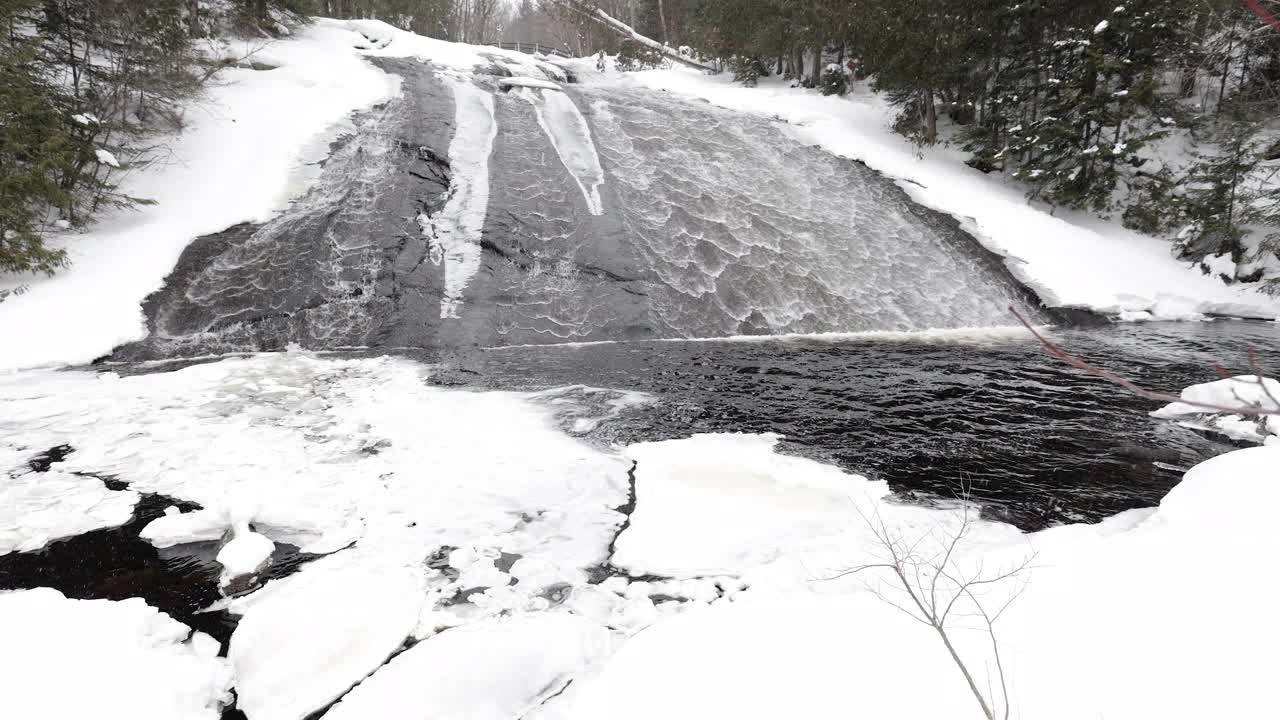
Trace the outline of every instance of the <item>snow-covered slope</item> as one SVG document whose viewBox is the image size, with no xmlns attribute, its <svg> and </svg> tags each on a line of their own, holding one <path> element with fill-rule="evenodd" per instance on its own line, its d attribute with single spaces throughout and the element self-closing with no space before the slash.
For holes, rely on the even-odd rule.
<svg viewBox="0 0 1280 720">
<path fill-rule="evenodd" d="M 703 98 L 718 106 L 775 117 L 786 123 L 799 139 L 863 162 L 894 179 L 917 202 L 954 216 L 990 250 L 1005 256 L 1009 269 L 1051 306 L 1085 308 L 1128 319 L 1186 319 L 1211 314 L 1275 319 L 1280 313 L 1280 300 L 1259 293 L 1251 286 L 1229 286 L 1172 256 L 1167 242 L 1126 230 L 1117 224 L 1069 213 L 1056 216 L 1026 201 L 1022 190 L 965 166 L 959 151 L 948 148 L 916 149 L 889 129 L 894 111 L 864 86 L 858 86 L 848 98 L 824 97 L 813 91 L 789 88 L 779 81 L 764 80 L 756 89 L 733 84 L 728 74 L 710 77 L 686 68 L 633 73 L 624 76 L 647 87 Z M 575 67 L 582 78 L 597 76 L 592 65 L 582 61 Z"/>
</svg>

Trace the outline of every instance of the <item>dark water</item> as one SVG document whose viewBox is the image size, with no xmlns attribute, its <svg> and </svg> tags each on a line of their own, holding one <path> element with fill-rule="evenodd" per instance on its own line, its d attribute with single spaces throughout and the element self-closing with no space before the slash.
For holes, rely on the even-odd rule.
<svg viewBox="0 0 1280 720">
<path fill-rule="evenodd" d="M 992 516 L 1032 531 L 1057 522 L 1096 521 L 1122 510 L 1155 505 L 1191 465 L 1233 448 L 1225 442 L 1147 415 L 1159 406 L 1048 357 L 1038 343 L 1026 337 L 990 335 L 950 341 L 776 339 L 739 341 L 647 342 L 491 350 L 444 362 L 437 383 L 533 390 L 575 384 L 643 391 L 657 395 L 657 404 L 630 412 L 603 430 L 603 440 L 620 443 L 682 437 L 701 432 L 774 432 L 786 435 L 786 451 L 836 463 L 848 470 L 887 480 L 897 492 L 923 500 L 954 497 L 966 485 Z M 1215 362 L 1244 372 L 1248 348 L 1258 348 L 1263 357 L 1280 358 L 1280 331 L 1274 323 L 1219 321 L 1207 323 L 1117 325 L 1061 330 L 1054 336 L 1071 350 L 1154 389 L 1176 392 L 1190 384 L 1217 379 Z"/>
</svg>

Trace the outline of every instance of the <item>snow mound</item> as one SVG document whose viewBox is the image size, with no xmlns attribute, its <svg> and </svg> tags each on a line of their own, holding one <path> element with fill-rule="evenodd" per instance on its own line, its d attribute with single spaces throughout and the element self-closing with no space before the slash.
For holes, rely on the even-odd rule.
<svg viewBox="0 0 1280 720">
<path fill-rule="evenodd" d="M 0 554 L 38 550 L 54 540 L 75 536 L 93 530 L 120 526 L 129 522 L 139 498 L 137 492 L 109 490 L 98 478 L 52 470 L 42 473 L 9 471 L 0 484 Z"/>
<path fill-rule="evenodd" d="M 231 640 L 229 657 L 236 674 L 237 705 L 253 720 L 301 720 L 332 703 L 386 661 L 403 644 L 414 628 L 423 598 L 421 582 L 414 572 L 405 568 L 369 569 L 331 563 L 312 565 L 284 581 L 272 582 L 249 602 Z"/>
<path fill-rule="evenodd" d="M 482 621 L 449 630 L 413 646 L 358 686 L 324 716 L 330 720 L 363 720 L 395 717 L 404 720 L 506 720 L 523 717 L 563 691 L 568 684 L 603 660 L 609 654 L 611 638 L 606 628 L 568 613 L 548 612 Z"/>
<path fill-rule="evenodd" d="M 643 443 L 629 447 L 626 455 L 636 462 L 636 507 L 629 527 L 618 537 L 613 563 L 637 574 L 657 574 L 682 577 L 738 573 L 771 560 L 794 544 L 845 530 L 856 518 L 849 495 L 856 493 L 877 498 L 888 493 L 887 486 L 841 472 L 838 468 L 773 452 L 780 438 L 775 435 L 703 435 L 684 440 Z"/>
<path fill-rule="evenodd" d="M 1219 412 L 1190 403 L 1201 403 L 1230 408 L 1253 408 L 1280 412 L 1280 381 L 1270 378 L 1259 378 L 1253 375 L 1243 375 L 1188 387 L 1181 392 L 1182 402 L 1171 403 L 1151 413 L 1153 417 L 1178 420 L 1186 426 L 1218 433 L 1234 439 L 1262 443 L 1280 443 L 1280 415 L 1248 415 L 1223 411 Z"/>
<path fill-rule="evenodd" d="M 0 594 L 0 677 L 4 678 L 0 701 L 0 717 L 28 720 L 64 720 L 89 717 L 98 720 L 218 720 L 221 706 L 230 701 L 231 674 L 225 660 L 218 657 L 219 643 L 203 633 L 191 633 L 189 628 L 137 599 L 118 601 L 68 599 L 53 589 L 43 588 Z"/>
</svg>

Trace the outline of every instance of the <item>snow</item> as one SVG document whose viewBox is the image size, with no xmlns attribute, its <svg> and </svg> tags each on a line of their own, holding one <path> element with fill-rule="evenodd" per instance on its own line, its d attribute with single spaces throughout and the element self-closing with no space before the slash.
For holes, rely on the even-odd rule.
<svg viewBox="0 0 1280 720">
<path fill-rule="evenodd" d="M 419 220 L 425 233 L 442 247 L 445 264 L 445 285 L 441 303 L 441 318 L 457 318 L 462 304 L 463 292 L 473 276 L 479 271 L 481 260 L 481 233 L 487 213 L 489 190 L 489 162 L 497 132 L 493 95 L 465 80 L 450 79 L 455 105 L 455 131 L 449 150 L 451 174 L 447 200 L 443 209 L 434 216 L 422 215 Z"/>
<path fill-rule="evenodd" d="M 509 88 L 518 87 L 562 91 L 563 89 L 558 83 L 530 78 L 520 77 L 514 77 L 512 78 L 503 78 L 499 80 L 499 87 Z"/>
<path fill-rule="evenodd" d="M 1214 410 L 1183 402 L 1175 402 L 1153 412 L 1152 417 L 1178 420 L 1185 426 L 1215 432 L 1234 439 L 1280 445 L 1280 414 L 1255 416 Z M 1214 405 L 1227 408 L 1255 408 L 1280 412 L 1280 382 L 1272 378 L 1260 379 L 1253 375 L 1244 375 L 1191 386 L 1183 390 L 1181 396 L 1183 401 Z"/>
<path fill-rule="evenodd" d="M 262 535 L 245 529 L 237 529 L 233 539 L 221 548 L 215 559 L 224 569 L 221 584 L 226 585 L 233 579 L 258 573 L 270 558 L 274 550 L 274 542 Z"/>
<path fill-rule="evenodd" d="M 627 449 L 627 456 L 636 462 L 637 506 L 629 528 L 618 538 L 613 563 L 637 575 L 652 574 L 679 577 L 734 574 L 770 561 L 790 544 L 847 528 L 853 517 L 848 495 L 861 478 L 853 479 L 833 467 L 800 458 L 777 455 L 772 450 L 780 438 L 774 435 L 697 435 L 686 440 L 636 444 Z"/>
<path fill-rule="evenodd" d="M 1274 507 L 1280 500 L 1280 446 L 1233 452 L 1196 466 L 1155 510 L 1130 511 L 1094 526 L 1072 524 L 1024 537 L 1003 526 L 978 522 L 957 548 L 958 566 L 999 568 L 1037 552 L 1021 583 L 990 588 L 980 596 L 988 610 L 1015 596 L 996 628 L 1014 718 L 1176 718 L 1269 716 L 1276 705 L 1270 689 L 1270 663 L 1280 627 L 1268 614 L 1280 582 L 1256 564 L 1280 550 L 1272 525 Z M 562 718 L 754 718 L 805 717 L 981 718 L 981 712 L 936 634 L 887 602 L 900 602 L 891 576 L 862 574 L 831 580 L 833 570 L 877 561 L 884 551 L 856 527 L 775 558 L 744 574 L 751 590 L 661 619 L 629 640 L 595 677 L 578 684 L 558 710 Z M 863 497 L 856 500 L 868 522 L 881 523 L 905 546 L 922 547 L 928 557 L 951 535 L 955 511 L 923 510 Z M 981 688 L 998 687 L 989 635 L 965 612 L 950 634 Z M 775 497 L 747 475 L 740 486 L 712 478 L 726 503 L 754 493 L 764 510 Z M 797 486 L 826 483 L 816 466 L 793 465 L 789 474 Z M 686 439 L 682 454 L 692 458 L 696 449 Z M 1063 677 L 1072 677 L 1072 692 L 1062 693 Z M 690 465 L 691 471 L 711 463 L 705 459 Z M 720 543 L 714 531 L 703 542 Z M 708 454 L 723 448 L 710 442 Z"/>
<path fill-rule="evenodd" d="M 120 168 L 120 164 L 114 154 L 107 150 L 102 148 L 99 148 L 95 150 L 97 160 L 99 163 L 107 165 L 113 168 Z"/>
<path fill-rule="evenodd" d="M 324 717 L 334 720 L 360 720 L 396 717 L 405 720 L 430 720 L 452 718 L 471 720 L 505 720 L 524 717 L 562 691 L 570 682 L 609 655 L 611 635 L 603 626 L 563 612 L 545 612 L 483 621 L 452 629 L 423 641 L 397 657 L 346 696 Z"/>
<path fill-rule="evenodd" d="M 30 720 L 66 720 L 70 718 L 94 718 L 98 720 L 218 720 L 221 706 L 230 701 L 231 674 L 224 660 L 218 657 L 218 643 L 205 634 L 195 632 L 138 599 L 120 601 L 68 599 L 54 589 L 43 588 L 0 594 L 0 677 L 4 677 L 4 692 L 0 693 L 0 717 Z"/>
<path fill-rule="evenodd" d="M 220 541 L 230 528 L 224 511 L 203 509 L 182 514 L 176 507 L 168 507 L 163 516 L 150 522 L 140 531 L 139 536 L 159 549 L 186 543 Z"/>
<path fill-rule="evenodd" d="M 1093 30 L 1093 34 L 1097 35 L 1102 33 L 1109 28 L 1109 20 L 1103 20 L 1097 24 Z"/>
<path fill-rule="evenodd" d="M 587 123 L 571 97 L 561 92 L 544 92 L 532 89 L 524 89 L 519 92 L 519 96 L 533 105 L 539 124 L 547 135 L 562 163 L 581 189 L 590 214 L 598 216 L 604 213 L 599 187 L 604 183 L 604 172 Z"/>
<path fill-rule="evenodd" d="M 38 550 L 54 540 L 75 536 L 93 530 L 120 526 L 130 521 L 139 496 L 135 492 L 109 490 L 99 478 L 81 476 L 56 470 L 40 473 L 9 470 L 0 483 L 0 555 Z"/>
<path fill-rule="evenodd" d="M 293 195 L 303 155 L 352 112 L 393 96 L 398 83 L 360 58 L 352 42 L 353 33 L 321 23 L 259 49 L 253 59 L 278 67 L 268 72 L 230 66 L 216 76 L 204 97 L 185 112 L 186 131 L 169 140 L 173 161 L 127 175 L 120 190 L 159 203 L 142 211 L 114 213 L 84 233 L 60 236 L 55 243 L 66 248 L 74 265 L 54 276 L 0 276 L 0 290 L 27 285 L 28 291 L 0 302 L 0 337 L 14 339 L 0 347 L 0 370 L 55 364 L 88 362 L 121 343 L 142 338 L 147 334 L 140 302 L 159 286 L 189 241 L 243 221 L 265 221 Z"/>
<path fill-rule="evenodd" d="M 424 594 L 417 575 L 409 568 L 360 568 L 330 562 L 269 586 L 249 604 L 233 635 L 228 656 L 236 672 L 237 706 L 253 720 L 301 720 L 332 703 L 374 670 L 404 643 L 415 625 Z"/>
<path fill-rule="evenodd" d="M 856 84 L 847 97 L 825 97 L 808 90 L 787 87 L 778 79 L 763 79 L 755 89 L 734 84 L 726 75 L 710 76 L 683 68 L 637 72 L 603 79 L 588 61 L 573 65 L 582 82 L 624 82 L 701 98 L 723 107 L 778 119 L 802 142 L 819 145 L 837 155 L 858 159 L 895 180 L 915 201 L 951 215 L 989 249 L 1004 257 L 1010 271 L 1052 307 L 1088 308 L 1111 316 L 1142 311 L 1159 320 L 1198 319 L 1209 314 L 1273 319 L 1280 316 L 1280 300 L 1256 292 L 1256 286 L 1227 284 L 1172 256 L 1169 242 L 1124 229 L 1118 222 L 1060 210 L 1052 215 L 1044 206 L 1028 203 L 1023 188 L 996 175 L 985 175 L 964 165 L 964 152 L 951 146 L 916 149 L 889 129 L 896 111 L 864 84 Z"/>
</svg>

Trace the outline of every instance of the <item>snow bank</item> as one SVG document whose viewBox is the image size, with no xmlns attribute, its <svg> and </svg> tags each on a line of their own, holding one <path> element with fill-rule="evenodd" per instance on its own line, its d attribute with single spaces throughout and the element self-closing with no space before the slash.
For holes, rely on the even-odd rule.
<svg viewBox="0 0 1280 720">
<path fill-rule="evenodd" d="M 68 250 L 73 266 L 52 277 L 0 277 L 0 289 L 27 284 L 30 291 L 0 302 L 0 370 L 51 364 L 88 362 L 124 342 L 143 338 L 146 332 L 140 302 L 160 285 L 189 241 L 244 221 L 265 221 L 301 188 L 296 187 L 299 161 L 332 127 L 354 111 L 391 97 L 398 83 L 360 58 L 351 33 L 322 23 L 260 49 L 252 59 L 277 67 L 266 72 L 232 67 L 220 72 L 205 96 L 187 109 L 185 132 L 171 140 L 172 162 L 127 175 L 120 189 L 131 195 L 153 199 L 158 205 L 108 217 L 84 234 L 69 234 L 54 241 Z"/>
<path fill-rule="evenodd" d="M 70 537 L 101 528 L 117 527 L 129 522 L 140 496 L 135 492 L 109 490 L 100 479 L 51 470 L 43 473 L 9 471 L 0 482 L 0 554 L 38 550 L 54 540 Z"/>
<path fill-rule="evenodd" d="M 236 674 L 237 705 L 253 720 L 301 720 L 332 703 L 378 667 L 405 642 L 414 627 L 424 595 L 419 579 L 410 568 L 369 569 L 346 566 L 312 566 L 283 582 L 270 584 L 247 608 L 231 640 L 229 657 Z"/>
<path fill-rule="evenodd" d="M 1153 417 L 1179 420 L 1185 426 L 1219 433 L 1234 439 L 1263 443 L 1280 443 L 1280 415 L 1249 416 L 1237 413 L 1217 412 L 1185 402 L 1175 402 L 1151 413 Z M 1280 381 L 1270 378 L 1259 380 L 1258 376 L 1246 375 L 1190 386 L 1182 391 L 1181 400 L 1225 407 L 1256 408 L 1280 411 Z"/>
<path fill-rule="evenodd" d="M 0 701 L 0 717 L 28 720 L 67 720 L 73 718 L 94 718 L 98 720 L 218 720 L 221 706 L 230 701 L 231 674 L 215 640 L 172 619 L 137 598 L 119 602 L 69 600 L 53 589 L 43 588 L 0 594 L 0 677 L 4 678 Z"/>
<path fill-rule="evenodd" d="M 864 478 L 844 475 L 839 469 L 800 458 L 779 455 L 772 451 L 779 438 L 773 435 L 697 435 L 687 440 L 636 444 L 627 449 L 627 456 L 635 461 L 637 503 L 629 528 L 618 537 L 613 563 L 637 575 L 652 574 L 681 577 L 733 574 L 767 563 L 793 544 L 832 534 L 856 521 L 849 495 L 871 491 L 882 497 L 888 493 L 887 485 L 868 483 Z"/>
<path fill-rule="evenodd" d="M 361 720 L 396 717 L 405 720 L 432 720 L 450 718 L 473 720 L 506 720 L 523 717 L 563 691 L 567 685 L 609 655 L 611 634 L 603 627 L 573 615 L 554 611 L 479 622 L 447 631 L 423 641 L 396 658 L 355 689 L 325 715 L 331 720 Z"/>
<path fill-rule="evenodd" d="M 859 160 L 894 179 L 916 201 L 953 216 L 991 250 L 1005 257 L 1008 268 L 1050 306 L 1088 308 L 1107 314 L 1146 313 L 1153 319 L 1192 319 L 1211 314 L 1273 319 L 1280 315 L 1280 300 L 1261 295 L 1248 286 L 1229 286 L 1172 256 L 1168 242 L 1125 230 L 1114 223 L 1070 213 L 1051 214 L 1026 201 L 1022 188 L 964 166 L 962 153 L 953 147 L 918 150 L 888 129 L 895 111 L 863 85 L 846 98 L 824 97 L 808 90 L 787 88 L 781 81 L 763 80 L 756 89 L 734 85 L 726 75 L 710 77 L 684 67 L 627 74 L 628 82 L 703 98 L 719 106 L 774 117 L 786 123 L 799 140 L 817 144 L 838 155 Z M 581 78 L 600 77 L 589 63 L 580 62 L 574 67 Z"/>
<path fill-rule="evenodd" d="M 1038 552 L 1019 582 L 987 587 L 978 594 L 989 611 L 1016 597 L 996 626 L 1014 717 L 1074 719 L 1084 717 L 1146 718 L 1265 717 L 1277 710 L 1269 679 L 1280 626 L 1269 613 L 1280 582 L 1257 563 L 1280 552 L 1272 515 L 1280 499 L 1280 447 L 1269 446 L 1231 453 L 1196 466 L 1156 510 L 1133 511 L 1094 526 L 1070 525 L 1025 537 L 986 522 L 973 525 L 954 551 L 959 570 L 1006 568 Z M 982 713 L 937 635 L 888 602 L 899 601 L 892 576 L 871 571 L 832 580 L 831 569 L 884 561 L 884 550 L 855 527 L 782 552 L 756 554 L 765 564 L 742 573 L 752 587 L 733 598 L 664 618 L 629 640 L 596 677 L 578 685 L 560 709 L 564 718 L 750 718 L 806 717 L 981 718 Z M 711 457 L 696 458 L 697 451 L 723 458 L 728 440 L 693 439 L 641 449 L 683 464 L 711 526 L 698 545 L 723 546 L 717 506 L 741 502 L 739 495 L 762 487 L 756 472 L 719 474 Z M 854 495 L 864 525 L 876 524 L 903 547 L 923 548 L 930 557 L 953 536 L 955 511 L 912 508 Z M 952 640 L 982 688 L 999 687 L 989 636 L 969 610 L 953 621 Z M 785 472 L 796 488 L 827 487 L 816 467 L 794 464 Z M 634 527 L 642 531 L 645 489 L 641 484 Z M 761 551 L 775 546 L 767 535 L 752 544 Z M 1071 677 L 1072 692 L 1062 693 L 1062 678 Z M 678 536 L 685 531 L 678 520 L 670 524 Z"/>
</svg>

